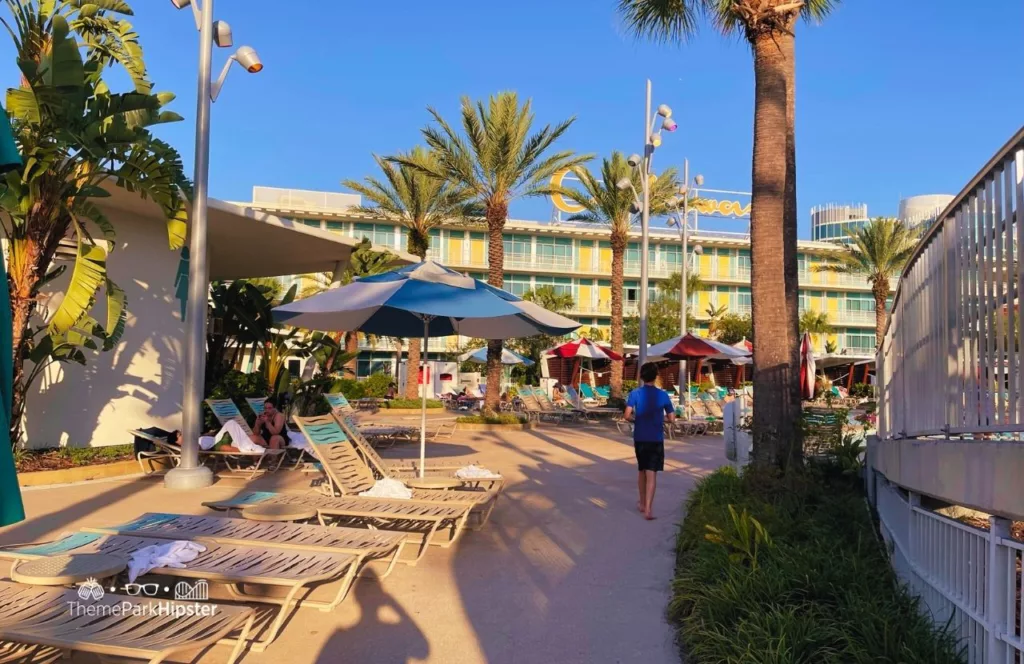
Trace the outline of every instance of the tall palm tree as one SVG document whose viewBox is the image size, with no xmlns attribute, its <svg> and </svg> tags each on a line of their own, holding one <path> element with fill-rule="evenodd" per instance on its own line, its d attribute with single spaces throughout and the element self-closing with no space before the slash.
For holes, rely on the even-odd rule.
<svg viewBox="0 0 1024 664">
<path fill-rule="evenodd" d="M 372 204 L 357 207 L 356 212 L 364 212 L 380 216 L 403 225 L 408 231 L 408 251 L 424 261 L 430 248 L 430 231 L 445 224 L 463 221 L 467 212 L 467 205 L 473 197 L 473 192 L 461 184 L 433 177 L 426 173 L 439 171 L 440 165 L 435 153 L 416 146 L 412 151 L 395 156 L 399 163 L 394 163 L 374 155 L 374 159 L 384 176 L 384 181 L 368 176 L 363 183 L 346 179 L 342 184 L 358 193 Z M 418 337 L 408 339 L 406 398 L 418 399 L 418 381 L 411 379 L 420 362 L 421 342 Z M 414 168 L 406 163 L 420 164 Z"/>
<path fill-rule="evenodd" d="M 547 183 L 555 173 L 563 169 L 572 168 L 590 159 L 591 155 L 575 155 L 569 150 L 548 153 L 554 142 L 565 133 L 575 118 L 571 118 L 556 125 L 547 125 L 531 135 L 534 116 L 530 99 L 521 104 L 516 92 L 501 92 L 475 104 L 466 96 L 461 99 L 461 135 L 434 108 L 427 108 L 435 122 L 422 132 L 429 147 L 437 154 L 437 165 L 433 167 L 400 157 L 389 157 L 389 160 L 417 168 L 437 178 L 457 183 L 471 191 L 475 202 L 482 207 L 488 230 L 488 284 L 503 288 L 504 250 L 503 234 L 510 202 L 518 197 L 548 195 L 554 190 Z M 496 409 L 500 395 L 502 342 L 491 339 L 488 343 L 487 386 L 485 408 Z"/>
<path fill-rule="evenodd" d="M 667 278 L 658 282 L 657 285 L 658 290 L 667 295 L 675 294 L 678 295 L 682 281 L 681 272 L 674 272 Z M 686 288 L 687 294 L 691 294 L 696 293 L 704 287 L 704 283 L 697 270 L 689 270 L 687 274 Z"/>
<path fill-rule="evenodd" d="M 717 306 L 713 303 L 710 303 L 704 313 L 709 317 L 708 337 L 712 339 L 717 339 L 719 335 L 719 322 L 724 315 L 728 312 L 728 305 L 721 305 Z"/>
<path fill-rule="evenodd" d="M 618 0 L 618 11 L 634 35 L 664 42 L 684 42 L 696 32 L 699 18 L 706 18 L 725 35 L 742 33 L 752 48 L 755 84 L 751 207 L 752 314 L 756 336 L 754 385 L 758 395 L 753 414 L 754 459 L 758 463 L 772 463 L 786 467 L 801 458 L 799 419 L 801 412 L 799 384 L 797 224 L 795 127 L 795 25 L 799 18 L 820 22 L 838 4 L 838 0 Z"/>
<path fill-rule="evenodd" d="M 876 348 L 881 343 L 888 320 L 887 300 L 891 292 L 890 279 L 899 276 L 913 252 L 918 238 L 915 233 L 898 220 L 891 218 L 875 218 L 867 225 L 857 230 L 851 241 L 837 257 L 837 262 L 824 264 L 815 267 L 816 271 L 863 275 L 870 285 L 875 303 L 876 331 Z"/>
<path fill-rule="evenodd" d="M 603 223 L 610 227 L 610 241 L 612 253 L 611 286 L 611 347 L 617 354 L 623 355 L 623 301 L 624 259 L 628 243 L 630 231 L 637 219 L 634 190 L 639 190 L 641 186 L 638 171 L 629 165 L 625 157 L 616 150 L 610 157 L 603 160 L 600 178 L 596 177 L 585 167 L 579 166 L 575 170 L 582 184 L 582 189 L 565 189 L 562 194 L 585 208 L 583 213 L 574 215 L 569 219 Z M 675 168 L 669 168 L 653 180 L 651 190 L 651 212 L 657 214 L 665 212 L 679 184 Z M 623 361 L 613 361 L 610 380 L 611 396 L 618 398 L 622 397 Z M 619 189 L 617 183 L 624 179 L 633 181 L 633 188 Z"/>
<path fill-rule="evenodd" d="M 813 339 L 820 335 L 828 335 L 833 331 L 833 327 L 829 318 L 827 312 L 820 312 L 813 310 L 807 310 L 801 316 L 799 320 L 799 331 L 801 335 L 809 332 Z"/>
</svg>

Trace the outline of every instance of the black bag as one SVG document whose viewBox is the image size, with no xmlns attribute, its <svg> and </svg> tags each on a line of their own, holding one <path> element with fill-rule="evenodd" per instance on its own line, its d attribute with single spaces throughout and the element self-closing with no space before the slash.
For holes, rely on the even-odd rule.
<svg viewBox="0 0 1024 664">
<path fill-rule="evenodd" d="M 144 437 L 136 435 L 133 442 L 135 456 L 142 452 L 151 452 L 155 450 L 154 444 L 148 439 Z M 158 427 L 150 427 L 138 430 L 155 437 L 169 439 L 173 432 L 164 430 Z"/>
</svg>

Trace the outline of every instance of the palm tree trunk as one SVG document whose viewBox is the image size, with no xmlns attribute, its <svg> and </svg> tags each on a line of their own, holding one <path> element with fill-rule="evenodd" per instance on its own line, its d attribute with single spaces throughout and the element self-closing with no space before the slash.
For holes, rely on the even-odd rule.
<svg viewBox="0 0 1024 664">
<path fill-rule="evenodd" d="M 623 307 L 624 255 L 627 244 L 627 238 L 617 232 L 613 232 L 611 239 L 612 258 L 611 273 L 611 348 L 615 352 L 623 356 Z M 615 398 L 622 398 L 624 365 L 623 361 L 613 360 L 611 365 L 610 386 L 610 395 Z"/>
<path fill-rule="evenodd" d="M 351 359 L 346 362 L 344 369 L 351 374 L 352 378 L 356 378 L 358 365 L 358 333 L 354 331 L 345 332 L 345 351 L 346 355 L 351 355 Z"/>
<path fill-rule="evenodd" d="M 883 276 L 872 285 L 872 291 L 875 302 L 876 333 L 876 349 L 880 347 L 883 339 L 888 321 L 889 314 L 886 307 L 889 293 L 889 285 L 888 278 Z"/>
<path fill-rule="evenodd" d="M 488 201 L 485 214 L 488 228 L 488 284 L 498 288 L 503 288 L 504 248 L 503 231 L 507 217 L 508 206 L 506 201 Z M 489 340 L 487 347 L 487 377 L 484 409 L 497 411 L 500 397 L 502 369 L 501 360 L 503 345 L 501 340 Z"/>
<path fill-rule="evenodd" d="M 49 266 L 51 256 L 45 256 L 45 251 L 40 242 L 28 238 L 19 242 L 23 251 L 9 254 L 8 269 L 8 285 L 12 316 L 12 402 L 11 419 L 9 423 L 9 439 L 12 449 L 20 443 L 22 437 L 23 419 L 29 385 L 24 358 L 28 351 L 31 340 L 29 333 L 31 319 L 35 311 L 37 290 L 40 279 L 45 272 L 40 266 Z"/>
<path fill-rule="evenodd" d="M 798 434 L 799 401 L 798 364 L 794 366 L 793 359 L 798 354 L 795 321 L 787 296 L 785 223 L 788 162 L 789 155 L 787 97 L 793 67 L 781 43 L 793 36 L 767 33 L 755 36 L 753 40 L 755 79 L 755 99 L 751 211 L 752 317 L 756 342 L 754 350 L 754 387 L 756 395 L 753 418 L 754 460 L 758 464 L 787 466 L 791 458 L 799 456 Z"/>
</svg>

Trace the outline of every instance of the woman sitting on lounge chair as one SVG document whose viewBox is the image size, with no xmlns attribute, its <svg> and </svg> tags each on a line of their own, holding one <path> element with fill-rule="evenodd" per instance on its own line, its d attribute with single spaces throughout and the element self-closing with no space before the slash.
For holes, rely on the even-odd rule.
<svg viewBox="0 0 1024 664">
<path fill-rule="evenodd" d="M 257 418 L 253 427 L 253 442 L 259 445 L 273 449 L 283 449 L 286 443 L 287 430 L 287 421 L 285 415 L 277 409 L 273 400 L 269 398 L 264 402 L 264 410 Z"/>
</svg>

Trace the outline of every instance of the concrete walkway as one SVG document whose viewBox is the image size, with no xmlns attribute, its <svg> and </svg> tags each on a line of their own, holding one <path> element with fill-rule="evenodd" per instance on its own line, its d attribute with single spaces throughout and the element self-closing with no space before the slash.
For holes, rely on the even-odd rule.
<svg viewBox="0 0 1024 664">
<path fill-rule="evenodd" d="M 676 664 L 680 659 L 665 615 L 673 566 L 673 539 L 681 502 L 697 478 L 725 462 L 721 436 L 668 442 L 665 474 L 661 474 L 653 522 L 646 522 L 636 510 L 636 476 L 631 443 L 612 428 L 597 426 L 582 428 L 547 426 L 530 432 L 457 434 L 454 441 L 430 445 L 431 456 L 467 456 L 501 471 L 510 481 L 487 527 L 467 534 L 458 546 L 448 550 L 432 549 L 417 567 L 401 566 L 384 581 L 361 579 L 343 604 L 331 613 L 299 609 L 276 642 L 264 654 L 248 653 L 241 661 L 256 664 L 276 662 L 433 662 L 451 664 L 617 663 Z M 137 479 L 28 491 L 24 494 L 29 521 L 0 530 L 0 545 L 46 539 L 81 526 L 116 524 L 149 510 L 204 514 L 200 501 L 234 495 L 242 485 L 230 479 L 199 493 L 170 493 L 158 481 Z M 227 649 L 217 648 L 201 661 L 223 661 Z M 411 445 L 385 452 L 391 456 L 413 455 Z M 301 481 L 300 473 L 280 473 L 287 483 Z"/>
</svg>

